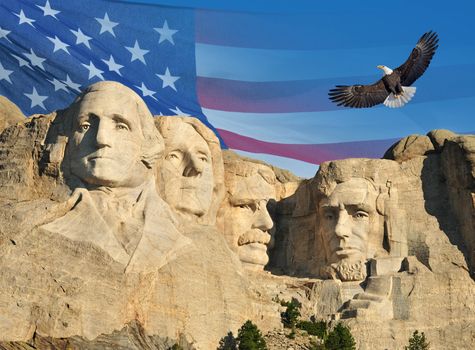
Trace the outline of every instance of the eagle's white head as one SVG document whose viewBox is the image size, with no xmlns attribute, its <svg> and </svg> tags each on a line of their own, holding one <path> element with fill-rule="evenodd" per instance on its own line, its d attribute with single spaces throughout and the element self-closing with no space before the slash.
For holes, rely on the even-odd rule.
<svg viewBox="0 0 475 350">
<path fill-rule="evenodd" d="M 381 69 L 382 71 L 383 69 L 384 75 L 388 75 L 393 73 L 393 70 L 386 66 L 383 65 L 378 65 L 377 68 Z"/>
</svg>

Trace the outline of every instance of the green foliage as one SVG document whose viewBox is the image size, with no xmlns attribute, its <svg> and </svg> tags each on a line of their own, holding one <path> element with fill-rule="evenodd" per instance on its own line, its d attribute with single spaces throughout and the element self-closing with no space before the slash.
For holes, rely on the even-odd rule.
<svg viewBox="0 0 475 350">
<path fill-rule="evenodd" d="M 247 320 L 239 330 L 237 339 L 238 343 L 238 350 L 267 350 L 267 346 L 265 341 L 260 331 L 257 326 L 253 324 L 250 320 Z"/>
<path fill-rule="evenodd" d="M 220 339 L 219 345 L 217 350 L 236 350 L 238 349 L 237 345 L 237 341 L 232 332 L 230 332 L 224 337 Z"/>
<path fill-rule="evenodd" d="M 428 350 L 430 345 L 431 344 L 426 341 L 426 337 L 423 331 L 420 335 L 416 329 L 413 334 L 409 340 L 409 346 L 405 346 L 405 350 Z"/>
<path fill-rule="evenodd" d="M 281 301 L 281 306 L 286 306 L 286 310 L 285 311 L 281 313 L 281 319 L 284 326 L 285 327 L 294 329 L 296 324 L 297 323 L 300 316 L 301 316 L 300 312 L 301 304 L 297 299 L 293 298 L 290 302 Z"/>
<path fill-rule="evenodd" d="M 183 347 L 176 343 L 171 347 L 170 346 L 169 350 L 183 350 Z"/>
<path fill-rule="evenodd" d="M 307 332 L 309 335 L 313 335 L 318 337 L 321 339 L 325 339 L 327 335 L 328 330 L 327 323 L 324 321 L 320 321 L 316 322 L 313 320 L 309 321 L 299 321 L 296 325 L 296 327 Z"/>
<path fill-rule="evenodd" d="M 326 350 L 356 350 L 356 344 L 352 335 L 349 328 L 340 323 L 338 323 L 332 331 L 328 335 L 324 343 Z"/>
</svg>

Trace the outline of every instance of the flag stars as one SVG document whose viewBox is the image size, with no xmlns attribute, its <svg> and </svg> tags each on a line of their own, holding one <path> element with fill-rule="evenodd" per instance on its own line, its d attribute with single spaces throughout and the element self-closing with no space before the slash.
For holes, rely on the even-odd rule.
<svg viewBox="0 0 475 350">
<path fill-rule="evenodd" d="M 1 80 L 5 80 L 7 81 L 11 84 L 12 84 L 12 80 L 11 82 L 10 75 L 14 72 L 11 70 L 5 69 L 1 63 L 0 61 L 0 82 Z"/>
<path fill-rule="evenodd" d="M 88 78 L 89 80 L 95 77 L 97 77 L 101 80 L 104 80 L 103 74 L 102 76 L 103 71 L 100 70 L 90 61 L 89 65 L 83 64 L 81 64 L 89 70 L 89 76 Z"/>
<path fill-rule="evenodd" d="M 124 67 L 124 66 L 117 63 L 115 61 L 112 55 L 111 55 L 109 60 L 102 59 L 102 61 L 106 63 L 109 69 L 109 71 L 112 71 L 116 73 L 121 76 L 123 75 L 120 73 L 120 69 Z"/>
<path fill-rule="evenodd" d="M 41 68 L 41 69 L 45 70 L 43 63 L 46 59 L 42 58 L 38 56 L 34 53 L 33 49 L 30 49 L 31 54 L 25 54 L 25 55 L 29 60 L 32 66 L 36 66 Z"/>
<path fill-rule="evenodd" d="M 176 115 L 189 116 L 190 116 L 190 115 L 180 110 L 178 106 L 174 109 L 169 109 L 172 111 L 176 113 Z"/>
<path fill-rule="evenodd" d="M 110 20 L 107 12 L 106 11 L 104 18 L 95 18 L 100 24 L 101 25 L 100 34 L 103 34 L 104 32 L 108 32 L 114 36 L 115 38 L 115 34 L 113 28 L 119 24 L 118 22 L 114 22 Z"/>
<path fill-rule="evenodd" d="M 135 42 L 134 47 L 124 47 L 129 51 L 132 53 L 131 62 L 136 61 L 134 60 L 139 60 L 146 65 L 145 58 L 144 60 L 144 55 L 148 53 L 151 50 L 145 50 L 140 48 L 137 40 L 135 40 Z"/>
<path fill-rule="evenodd" d="M 56 19 L 58 18 L 55 16 L 61 12 L 53 9 L 52 9 L 49 3 L 49 0 L 47 0 L 45 5 L 44 6 L 36 5 L 38 7 L 43 10 L 43 16 L 50 16 Z"/>
<path fill-rule="evenodd" d="M 153 95 L 157 92 L 148 89 L 142 81 L 141 86 L 142 87 L 136 86 L 134 87 L 138 88 L 141 91 L 143 96 L 145 97 L 149 96 L 158 101 L 157 98 L 156 99 Z"/>
<path fill-rule="evenodd" d="M 49 80 L 48 78 L 48 81 L 54 85 L 55 92 L 59 90 L 64 90 L 64 91 L 69 93 L 68 89 L 66 84 L 60 81 L 55 78 L 52 79 L 54 80 Z"/>
<path fill-rule="evenodd" d="M 14 13 L 15 16 L 19 17 L 19 24 L 21 24 L 25 23 L 31 25 L 33 27 L 34 27 L 33 22 L 35 22 L 35 20 L 28 18 L 24 13 L 22 9 L 21 9 L 19 14 Z"/>
<path fill-rule="evenodd" d="M 28 66 L 26 67 L 33 69 L 30 66 L 28 61 L 19 56 L 14 55 L 12 54 L 13 57 L 17 60 L 20 67 L 21 67 Z"/>
<path fill-rule="evenodd" d="M 156 30 L 160 35 L 159 44 L 165 41 L 169 41 L 173 46 L 174 44 L 173 36 L 177 31 L 178 33 L 178 30 L 170 29 L 166 20 L 165 20 L 164 24 L 162 28 L 154 28 L 155 32 Z"/>
<path fill-rule="evenodd" d="M 0 28 L 0 39 L 4 38 L 8 41 L 11 42 L 10 39 L 6 36 L 12 32 L 7 30 L 6 30 L 1 27 Z"/>
<path fill-rule="evenodd" d="M 169 68 L 167 67 L 165 72 L 163 75 L 159 74 L 155 74 L 163 81 L 162 88 L 169 87 L 176 91 L 177 91 L 176 87 L 175 86 L 175 82 L 181 77 L 176 76 L 172 76 L 169 71 Z"/>
<path fill-rule="evenodd" d="M 55 38 L 47 37 L 54 45 L 53 52 L 55 52 L 59 50 L 62 50 L 69 54 L 69 52 L 67 49 L 68 45 L 60 40 L 56 35 Z"/>
<path fill-rule="evenodd" d="M 81 92 L 80 87 L 82 85 L 73 82 L 70 78 L 69 75 L 66 75 L 66 81 L 63 82 L 69 87 L 69 88 L 78 92 Z"/>
<path fill-rule="evenodd" d="M 86 35 L 82 32 L 80 28 L 79 27 L 77 31 L 71 30 L 73 29 L 69 30 L 76 36 L 76 43 L 77 45 L 82 44 L 86 46 L 87 48 L 91 49 L 89 42 L 92 38 Z"/>
<path fill-rule="evenodd" d="M 49 96 L 43 96 L 38 94 L 35 87 L 33 87 L 33 90 L 31 94 L 24 93 L 26 94 L 23 95 L 26 95 L 31 101 L 31 107 L 29 108 L 32 108 L 36 106 L 41 106 L 45 111 L 46 109 L 43 103 L 48 97 Z"/>
</svg>

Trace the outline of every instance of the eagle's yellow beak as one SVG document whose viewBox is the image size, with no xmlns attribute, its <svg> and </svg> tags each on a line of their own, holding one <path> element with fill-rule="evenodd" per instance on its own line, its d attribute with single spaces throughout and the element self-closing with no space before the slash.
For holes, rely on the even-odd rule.
<svg viewBox="0 0 475 350">
<path fill-rule="evenodd" d="M 383 66 L 382 65 L 378 65 L 377 68 L 382 69 L 383 69 Z"/>
</svg>

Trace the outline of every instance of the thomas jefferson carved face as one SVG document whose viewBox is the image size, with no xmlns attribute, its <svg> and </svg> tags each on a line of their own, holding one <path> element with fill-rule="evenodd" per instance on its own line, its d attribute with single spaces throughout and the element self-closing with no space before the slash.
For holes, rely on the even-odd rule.
<svg viewBox="0 0 475 350">
<path fill-rule="evenodd" d="M 379 233 L 378 226 L 379 215 L 376 210 L 376 199 L 378 194 L 376 190 L 370 182 L 361 178 L 355 178 L 337 185 L 331 195 L 320 203 L 320 227 L 324 248 L 327 258 L 328 264 L 338 263 L 343 261 L 352 262 L 365 261 L 369 258 L 374 256 L 374 247 L 382 244 L 383 232 Z"/>
<path fill-rule="evenodd" d="M 72 133 L 68 145 L 71 173 L 90 185 L 114 187 L 136 187 L 145 181 L 148 169 L 142 161 L 142 147 L 144 140 L 138 109 L 137 99 L 132 91 L 125 87 L 117 88 L 111 83 L 102 83 L 103 87 L 86 93 L 74 108 L 72 120 Z"/>
<path fill-rule="evenodd" d="M 270 199 L 275 197 L 275 190 L 273 185 L 274 175 L 270 168 L 254 163 L 249 163 L 247 174 L 236 174 L 228 175 L 226 184 L 228 188 L 228 204 L 224 214 L 224 230 L 225 236 L 231 249 L 236 251 L 241 261 L 246 268 L 253 270 L 262 270 L 269 260 L 267 252 L 267 246 L 271 238 L 269 231 L 273 226 L 273 222 L 267 209 L 267 204 Z"/>
<path fill-rule="evenodd" d="M 164 185 L 160 187 L 162 195 L 167 203 L 168 203 L 176 210 L 186 215 L 201 217 L 209 210 L 212 200 L 214 183 L 212 159 L 210 149 L 206 141 L 195 129 L 191 124 L 184 122 L 177 118 L 175 123 L 170 123 L 166 131 L 165 154 L 159 170 L 161 179 Z"/>
</svg>

